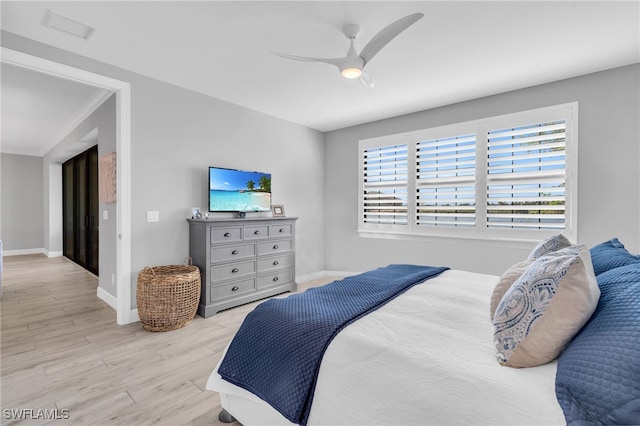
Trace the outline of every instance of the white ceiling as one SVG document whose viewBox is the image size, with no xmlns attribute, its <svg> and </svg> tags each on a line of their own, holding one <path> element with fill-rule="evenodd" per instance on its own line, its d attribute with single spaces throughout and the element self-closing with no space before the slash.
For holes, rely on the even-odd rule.
<svg viewBox="0 0 640 426">
<path fill-rule="evenodd" d="M 2 152 L 26 155 L 43 156 L 55 146 L 89 114 L 106 99 L 108 92 L 105 90 L 54 77 L 49 75 L 2 63 L 0 69 L 2 84 Z M 89 144 L 95 141 L 90 138 L 84 142 Z M 86 149 L 92 145 L 80 145 Z"/>
<path fill-rule="evenodd" d="M 2 29 L 28 38 L 322 131 L 326 131 L 634 63 L 640 62 L 640 1 L 508 1 L 409 1 L 335 1 L 216 1 L 22 2 L 2 1 Z M 326 64 L 290 61 L 269 53 L 279 52 L 302 56 L 337 57 L 345 55 L 349 43 L 342 33 L 343 24 L 358 23 L 363 29 L 356 45 L 358 52 L 374 34 L 397 18 L 420 11 L 426 15 L 385 47 L 366 67 L 376 81 L 376 88 L 371 91 L 358 81 L 342 79 L 335 67 Z M 42 25 L 48 8 L 96 28 L 92 37 L 86 41 Z M 5 144 L 6 109 L 13 110 L 16 101 L 3 99 L 3 152 Z M 73 97 L 70 88 L 64 95 L 65 102 L 73 98 L 80 104 L 89 102 L 96 93 Z M 9 82 L 18 83 L 19 78 L 7 79 L 3 68 L 2 84 L 3 98 Z M 45 113 L 46 120 L 54 118 L 52 113 Z"/>
</svg>

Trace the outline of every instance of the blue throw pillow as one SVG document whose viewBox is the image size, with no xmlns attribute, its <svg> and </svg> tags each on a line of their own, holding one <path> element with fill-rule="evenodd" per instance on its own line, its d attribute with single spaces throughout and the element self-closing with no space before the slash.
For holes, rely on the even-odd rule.
<svg viewBox="0 0 640 426">
<path fill-rule="evenodd" d="M 590 320 L 565 350 L 559 358 L 556 377 L 556 395 L 565 415 L 568 425 L 601 424 L 640 424 L 640 261 L 604 272 L 597 277 L 601 295 L 597 308 Z"/>
<path fill-rule="evenodd" d="M 610 240 L 597 245 L 590 249 L 594 271 L 596 276 L 597 276 L 604 272 L 623 266 L 638 263 L 640 263 L 640 256 L 635 256 L 629 253 L 622 243 L 616 238 Z"/>
</svg>

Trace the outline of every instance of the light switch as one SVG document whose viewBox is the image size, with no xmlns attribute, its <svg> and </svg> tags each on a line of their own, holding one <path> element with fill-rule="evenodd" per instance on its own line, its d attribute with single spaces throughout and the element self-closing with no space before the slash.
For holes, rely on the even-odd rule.
<svg viewBox="0 0 640 426">
<path fill-rule="evenodd" d="M 103 220 L 106 220 L 104 221 L 108 220 L 108 210 L 103 210 Z"/>
<path fill-rule="evenodd" d="M 159 222 L 159 211 L 147 211 L 147 222 Z"/>
</svg>

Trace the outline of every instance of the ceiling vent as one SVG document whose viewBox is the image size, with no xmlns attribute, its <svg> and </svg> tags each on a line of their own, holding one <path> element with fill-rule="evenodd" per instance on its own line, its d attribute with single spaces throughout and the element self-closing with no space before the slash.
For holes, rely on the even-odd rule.
<svg viewBox="0 0 640 426">
<path fill-rule="evenodd" d="M 43 25 L 47 27 L 53 28 L 74 36 L 87 40 L 92 36 L 95 31 L 95 28 L 75 20 L 62 15 L 50 9 L 48 9 Z"/>
</svg>

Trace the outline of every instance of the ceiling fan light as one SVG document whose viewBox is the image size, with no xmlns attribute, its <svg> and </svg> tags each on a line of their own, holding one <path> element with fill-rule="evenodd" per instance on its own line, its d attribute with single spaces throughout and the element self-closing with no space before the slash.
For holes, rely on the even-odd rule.
<svg viewBox="0 0 640 426">
<path fill-rule="evenodd" d="M 346 68 L 341 71 L 341 75 L 346 78 L 352 79 L 359 78 L 362 74 L 362 70 L 358 68 L 354 67 L 349 67 L 351 68 Z"/>
</svg>

